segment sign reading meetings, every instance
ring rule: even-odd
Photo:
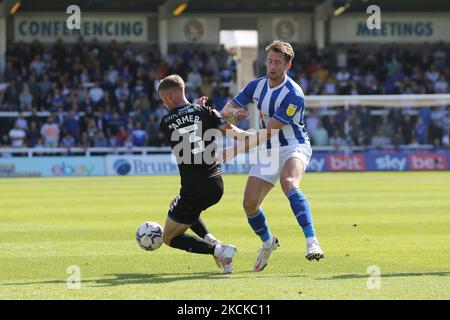
[[[427,38],[433,36],[434,29],[433,26],[433,22],[429,21],[417,22],[397,22],[393,21],[387,22],[381,22],[381,29],[374,29],[370,30],[367,26],[365,21],[360,21],[357,26],[356,35],[358,37],[366,37],[364,36],[373,37],[394,37],[398,36],[405,37],[420,37]]]
[[[15,38],[20,41],[28,42],[37,38],[43,42],[52,42],[59,38],[63,38],[65,42],[76,41],[81,36],[90,39],[96,38],[102,41],[108,41],[112,39],[137,42],[143,42],[147,41],[147,21],[145,17],[113,17],[109,16],[97,17],[90,17],[82,16],[80,28],[71,30],[66,26],[66,17],[56,16],[54,17],[50,16],[48,17],[18,17],[15,21]]]

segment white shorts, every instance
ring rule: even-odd
[[[286,161],[291,158],[298,158],[303,164],[304,171],[309,164],[312,154],[312,147],[308,144],[297,144],[270,149],[268,156],[258,157],[257,163],[252,166],[248,175],[256,177],[275,185],[279,178],[282,169]]]

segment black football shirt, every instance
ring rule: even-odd
[[[217,129],[226,122],[218,112],[210,107],[190,104],[184,104],[173,109],[161,119],[160,127],[177,160],[182,183],[195,181],[195,179],[209,178],[220,175],[220,167],[215,160],[216,138],[219,131],[210,129]]]

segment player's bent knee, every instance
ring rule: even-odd
[[[299,186],[299,180],[291,177],[284,177],[280,179],[280,183],[282,188],[285,193],[290,190],[294,188],[298,188]]]
[[[243,203],[243,207],[247,215],[250,215],[256,212],[259,208],[259,203],[256,201],[252,199],[244,199]]]

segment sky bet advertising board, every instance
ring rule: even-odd
[[[373,151],[375,152],[353,153],[349,154],[323,153],[318,152],[314,153],[306,171],[314,172],[337,171],[421,171],[450,170],[450,152],[391,152]]]

